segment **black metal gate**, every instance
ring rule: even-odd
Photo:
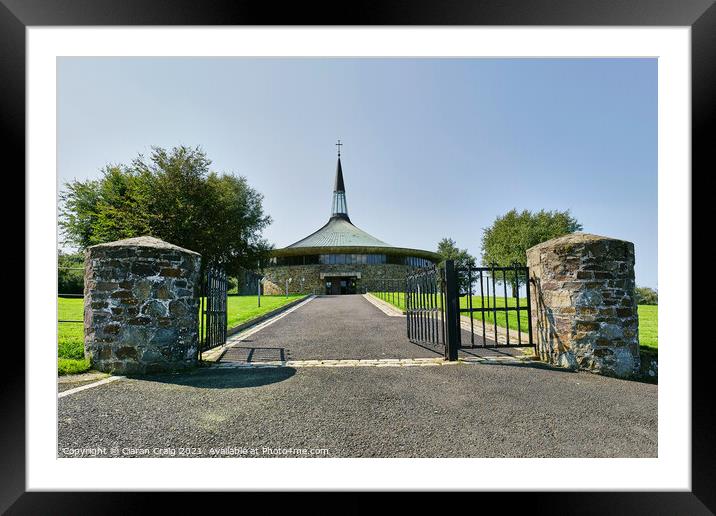
[[[482,347],[487,348],[510,347],[533,347],[529,275],[528,268],[517,264],[510,267],[480,267],[456,268],[453,260],[446,260],[443,266],[434,266],[417,270],[407,276],[405,287],[405,305],[408,337],[411,342],[432,348],[441,347],[447,360],[457,360],[459,347]],[[525,297],[519,297],[523,286],[525,291]]]
[[[460,297],[465,299],[461,301],[460,314],[469,314],[470,340],[470,347],[533,347],[529,272],[527,267],[517,264],[507,267],[500,267],[493,265],[486,267],[470,267],[457,270],[456,275],[461,288]],[[524,297],[519,296],[523,286],[525,293]],[[508,296],[508,284],[511,290]]]
[[[224,344],[227,337],[227,301],[228,281],[225,271],[219,267],[209,266],[206,271],[201,285],[200,310],[200,323],[199,334],[200,346],[199,353],[201,359],[201,352]]]
[[[435,266],[419,269],[407,276],[405,287],[405,307],[408,338],[411,342],[432,348],[439,347],[447,360],[457,360],[457,353],[460,343],[460,334],[457,286],[454,281],[447,281],[449,277],[454,276],[454,261],[447,261],[445,268]]]

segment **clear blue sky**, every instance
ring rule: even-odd
[[[265,236],[279,247],[300,239],[324,224],[330,214],[335,164],[335,139],[340,138],[349,212],[355,225],[394,245],[431,249],[446,235],[479,257],[482,230],[509,209],[569,209],[584,226],[584,231],[629,240],[636,244],[636,284],[657,287],[657,59],[417,59],[59,58],[58,63],[58,170],[60,185],[69,180],[97,177],[107,163],[126,163],[152,146],[199,145],[206,151],[216,170],[240,174],[265,196],[265,209],[274,219]]]

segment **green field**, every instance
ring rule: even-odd
[[[272,310],[276,309],[303,297],[306,295],[261,296],[261,307],[257,307],[257,296],[229,296],[227,303],[227,316],[228,322],[227,327],[231,328],[262,315]]]
[[[640,346],[647,349],[658,350],[658,305],[638,305],[639,325],[639,336]]]
[[[88,360],[84,358],[83,333],[83,323],[66,323],[60,322],[58,325],[58,372],[60,375],[67,374],[80,373],[89,370],[90,365]],[[83,320],[83,298],[58,298],[58,320]]]
[[[639,334],[640,346],[647,351],[658,349],[658,305],[638,305],[639,323]],[[390,292],[386,293],[372,292],[373,295],[390,303],[402,310],[405,310],[405,301],[403,292]],[[517,330],[517,313],[511,310],[507,316],[510,329]],[[520,310],[520,330],[524,332],[528,329],[527,312]],[[503,328],[507,326],[504,313],[497,312],[497,325]],[[473,296],[472,308],[481,308],[481,297]],[[461,308],[468,308],[469,299],[464,296],[460,301]],[[485,321],[491,323],[494,319],[494,313],[485,312]],[[475,324],[481,323],[482,317],[479,312],[473,312]],[[505,307],[504,298],[497,298],[495,307]],[[516,306],[514,298],[508,298],[508,306]],[[520,306],[526,306],[526,298],[520,298]],[[437,306],[441,304],[439,296],[437,298]],[[488,299],[484,306],[489,307]]]
[[[58,323],[58,371],[59,375],[79,373],[89,370],[90,364],[84,357],[84,344],[83,323]],[[229,296],[227,302],[227,327],[231,328],[250,320],[305,296],[301,295],[292,295],[288,296],[262,296],[260,309],[257,305],[257,296]],[[83,320],[83,298],[58,298],[58,320]]]

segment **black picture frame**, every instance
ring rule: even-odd
[[[25,30],[27,26],[218,25],[461,25],[689,26],[692,34],[692,179],[714,170],[713,142],[716,89],[716,7],[713,0],[491,0],[397,0],[374,2],[355,0],[349,3],[324,5],[317,2],[287,2],[281,5],[267,1],[221,0],[198,2],[183,0],[0,0],[0,125],[3,137],[0,141],[8,170],[25,170]],[[507,497],[510,510],[524,503],[532,513],[627,514],[712,514],[716,509],[716,456],[714,442],[714,406],[708,381],[710,360],[693,360],[692,367],[692,492],[588,493],[477,494],[481,504],[504,503]],[[25,487],[25,374],[23,366],[3,370],[2,406],[3,410],[0,509],[11,514],[106,514],[138,512],[150,508],[146,493],[27,493]],[[185,497],[175,493],[171,497],[161,493],[164,510],[177,503],[186,513],[190,508]],[[413,501],[423,505],[426,496],[414,496]],[[221,502],[212,496],[212,504],[217,510]],[[274,504],[281,499],[272,493],[270,503]],[[294,493],[291,503],[300,503]]]

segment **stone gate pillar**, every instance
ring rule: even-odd
[[[85,255],[85,290],[84,307],[85,355],[90,359],[92,367],[98,370],[120,374],[144,373],[177,370],[196,365],[198,356],[198,293],[200,262],[200,254],[151,237],[144,236],[97,245],[88,248]]]
[[[541,360],[572,369],[582,369],[604,374],[625,377],[638,373],[640,367],[637,306],[634,294],[634,244],[625,241],[583,233],[574,233],[539,244],[526,252],[531,282],[532,321],[538,354]]]

